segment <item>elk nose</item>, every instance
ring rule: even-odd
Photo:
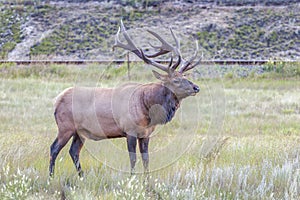
[[[193,88],[195,93],[198,93],[200,90],[200,88],[196,85],[194,85]]]

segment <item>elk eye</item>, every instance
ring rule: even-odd
[[[180,80],[175,79],[174,81],[173,79],[173,83],[178,84],[180,83]]]

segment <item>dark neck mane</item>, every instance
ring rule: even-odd
[[[174,116],[177,109],[179,108],[180,102],[174,93],[169,89],[161,84],[146,84],[143,93],[143,99],[145,110],[144,114],[148,117],[149,125],[164,124],[170,121],[171,121]]]

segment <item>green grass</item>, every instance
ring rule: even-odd
[[[222,79],[200,79],[194,80],[202,89],[197,96],[184,100],[174,120],[165,126],[158,127],[150,141],[150,177],[147,182],[141,174],[129,177],[129,161],[125,139],[105,140],[97,142],[88,141],[81,152],[81,162],[86,176],[82,179],[78,178],[68,152],[69,143],[57,157],[56,172],[54,179],[48,179],[49,148],[56,135],[57,129],[53,115],[53,99],[64,89],[73,85],[113,87],[129,81],[124,66],[118,67],[113,64],[109,67],[92,65],[80,67],[59,65],[26,67],[9,65],[1,65],[0,70],[0,137],[0,199],[90,199],[238,199],[296,199],[300,194],[300,157],[300,123],[300,82],[299,77],[276,76],[270,72],[263,77],[256,75],[246,78],[237,78],[233,76]],[[131,71],[132,81],[145,83],[155,81],[149,68],[135,65]],[[140,156],[138,156],[137,171],[142,171]]]
[[[21,42],[22,37],[21,34],[21,23],[23,22],[26,15],[25,12],[21,11],[22,9],[17,7],[12,9],[8,7],[9,6],[4,7],[0,4],[1,11],[0,18],[0,32],[1,36],[0,41],[0,59],[5,59],[7,58],[7,54],[14,49],[17,43]]]

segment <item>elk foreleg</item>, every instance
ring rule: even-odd
[[[131,167],[131,175],[133,175],[135,170],[136,158],[136,151],[137,137],[127,134],[127,146],[129,154],[130,161]]]
[[[80,151],[83,145],[84,141],[84,139],[79,137],[78,134],[76,134],[73,136],[73,140],[70,148],[69,153],[72,159],[77,171],[79,176],[82,177],[83,175],[83,171],[82,171],[80,163],[79,158]]]
[[[140,138],[138,139],[139,143],[139,147],[143,162],[144,169],[144,173],[147,174],[149,171],[149,167],[148,169],[149,163],[149,157],[148,150],[149,138]]]

